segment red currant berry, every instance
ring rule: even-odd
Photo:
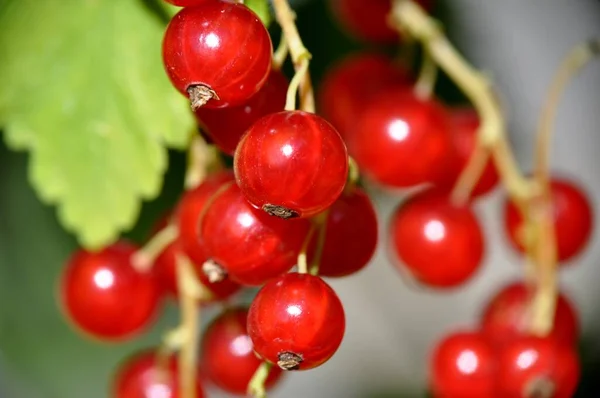
[[[583,190],[572,182],[554,177],[550,183],[554,221],[554,227],[556,236],[557,252],[559,261],[566,262],[582,252],[588,242],[592,232],[593,214],[590,203]],[[524,248],[521,243],[521,237],[523,232],[523,221],[520,213],[512,202],[507,200],[505,207],[505,226],[511,241],[518,250],[523,252]]]
[[[113,391],[111,396],[115,398],[180,398],[178,375],[178,365],[175,357],[168,358],[166,370],[161,368],[157,359],[157,353],[153,350],[149,350],[139,352],[128,359],[121,365],[116,374],[112,387]],[[204,392],[201,383],[200,375],[198,376],[196,386],[196,398],[204,398]]]
[[[447,195],[434,191],[425,191],[415,195],[397,208],[391,219],[391,237],[394,252],[416,279],[427,285],[442,288],[454,287],[463,283],[472,277],[481,264],[484,251],[484,240],[482,230],[476,215],[469,206],[460,206],[452,204]]]
[[[184,193],[178,205],[176,212],[176,217],[181,247],[185,253],[194,264],[201,265],[208,259],[205,250],[200,241],[199,229],[200,219],[207,203],[212,196],[226,183],[234,181],[234,174],[227,170],[210,175],[197,187]]]
[[[196,117],[201,125],[206,129],[213,142],[219,149],[228,154],[233,155],[242,135],[260,118],[269,114],[284,111],[288,84],[288,80],[280,70],[272,69],[268,79],[260,91],[243,104],[238,106],[219,109],[199,108],[195,111]]]
[[[263,117],[252,126],[242,138],[237,148],[234,161],[236,179],[246,198],[255,206],[261,208],[270,214],[284,218],[297,217],[309,217],[321,212],[331,205],[341,194],[346,182],[348,170],[348,158],[345,145],[336,130],[326,121],[315,114],[299,111],[285,111]]]
[[[140,273],[131,266],[131,257],[137,248],[125,242],[118,242],[98,252],[78,251],[71,257],[62,276],[60,291],[62,307],[69,319],[82,331],[95,337],[106,340],[122,340],[131,337],[146,328],[155,317],[160,300],[160,290],[152,273]]]
[[[268,77],[271,67],[272,44],[268,32],[256,14],[247,7],[241,4],[219,0],[204,2],[201,6],[184,8],[170,22],[163,41],[163,60],[167,73],[175,87],[184,94],[189,95],[194,109],[203,106],[217,108],[242,104],[259,91]]]
[[[361,111],[384,90],[396,85],[409,86],[411,80],[405,67],[393,63],[391,59],[383,55],[372,53],[360,53],[348,57],[331,67],[323,79],[319,92],[319,106],[321,114],[332,124],[345,139],[352,130]]]
[[[320,278],[309,274],[287,273],[269,282],[262,288],[252,302],[248,316],[248,333],[253,342],[256,354],[286,370],[305,370],[317,367],[332,357],[341,344],[345,330],[345,313],[341,302],[331,287]]]
[[[181,249],[179,241],[175,241],[166,247],[162,253],[156,258],[153,269],[157,276],[157,279],[167,293],[173,297],[178,297],[177,274],[177,255],[183,253]],[[196,274],[199,280],[210,293],[210,297],[203,298],[202,304],[207,304],[216,301],[223,301],[228,299],[240,290],[241,286],[227,278],[218,282],[210,282],[207,277],[201,269],[202,263],[194,265],[196,269]]]
[[[346,31],[356,37],[363,40],[382,43],[395,43],[399,38],[398,32],[391,27],[388,20],[392,7],[392,0],[330,0],[330,5],[333,12],[339,22]],[[418,0],[421,6],[428,10],[432,8],[433,0]]]
[[[327,277],[341,277],[353,274],[361,270],[368,264],[376,249],[378,238],[378,226],[376,213],[371,201],[366,193],[357,187],[350,193],[343,193],[337,201],[330,207],[325,230],[325,237],[323,251],[319,263],[319,275]],[[309,257],[314,256],[314,243]],[[313,242],[316,244],[318,233]]]
[[[200,225],[201,242],[210,258],[210,270],[226,273],[233,281],[247,285],[262,285],[268,280],[288,271],[296,262],[298,254],[310,227],[310,221],[305,219],[286,220],[268,215],[247,202],[240,189],[234,182],[217,194],[206,209]],[[217,275],[215,279],[220,279],[222,275]]]
[[[446,337],[436,346],[431,365],[431,382],[433,393],[436,398],[478,398],[494,396],[495,388],[495,380],[497,365],[496,353],[491,345],[480,332],[457,332]]]
[[[173,5],[181,7],[187,7],[196,6],[215,0],[164,0],[167,2]]]
[[[477,112],[471,108],[460,108],[450,111],[450,117],[454,130],[452,134],[456,156],[453,167],[444,180],[437,182],[436,180],[436,185],[447,190],[451,190],[454,186],[461,173],[467,165],[474,150],[477,144],[478,137],[479,119]],[[483,195],[493,190],[496,186],[499,180],[498,174],[492,159],[490,159],[487,164],[478,182],[475,186],[471,194],[472,197]]]
[[[516,282],[508,285],[499,291],[487,305],[482,314],[481,321],[482,330],[494,344],[503,346],[522,335],[527,333],[530,319],[530,304],[535,293],[534,289],[521,282]],[[549,335],[559,342],[563,342],[574,346],[578,339],[580,330],[578,317],[572,305],[564,294],[559,294],[557,301],[553,327]]]
[[[580,366],[577,354],[572,346],[561,344],[548,337],[543,338],[530,336],[523,336],[509,343],[500,353],[499,359],[498,380],[501,396],[509,398],[534,397],[573,398],[580,376]]]
[[[395,88],[381,94],[368,105],[359,116],[354,131],[346,137],[349,153],[355,159],[364,175],[382,184],[394,187],[408,187],[439,180],[441,175],[445,174],[452,163],[454,155],[449,118],[445,109],[433,99],[423,100],[416,97],[413,92],[404,88]]]
[[[204,371],[209,379],[217,386],[223,390],[232,394],[246,395],[248,385],[262,361],[258,359],[254,353],[252,341],[248,335],[246,326],[248,310],[244,308],[236,308],[224,312],[208,326],[202,340],[202,352],[201,360]],[[272,388],[282,376],[282,370],[277,367],[272,367],[265,382],[266,389]]]

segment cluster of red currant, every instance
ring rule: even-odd
[[[176,208],[143,249],[122,240],[98,252],[80,250],[71,258],[63,276],[61,295],[66,316],[81,330],[94,337],[115,342],[134,337],[149,326],[166,295],[181,300],[182,325],[166,336],[162,347],[133,355],[117,373],[112,396],[119,398],[161,396],[190,398],[202,396],[205,379],[229,393],[262,396],[287,370],[313,369],[330,359],[341,344],[345,329],[344,309],[334,290],[321,278],[350,276],[367,266],[378,243],[378,222],[372,203],[359,184],[359,171],[372,182],[391,188],[421,188],[397,208],[390,221],[391,246],[403,273],[432,288],[453,288],[468,281],[481,265],[486,249],[481,225],[473,208],[474,201],[492,190],[502,174],[502,163],[482,149],[490,122],[479,119],[480,109],[448,107],[433,97],[436,53],[432,46],[416,83],[407,68],[377,52],[353,55],[332,68],[321,86],[317,116],[308,69],[310,56],[297,33],[287,0],[272,1],[284,37],[275,54],[268,31],[257,16],[243,2],[224,0],[167,0],[183,8],[170,22],[163,41],[163,61],[172,84],[189,99],[200,126],[217,149],[233,157],[234,170],[218,169],[185,191]],[[551,327],[540,335],[531,333],[531,309],[539,308],[537,285],[552,286],[541,277],[508,286],[494,298],[484,313],[479,331],[454,333],[441,342],[432,360],[432,388],[437,397],[493,397],[501,390],[505,397],[571,397],[580,375],[575,347],[579,330],[576,312],[561,294],[551,307]],[[592,213],[584,193],[571,182],[553,178],[548,189],[557,259],[564,262],[581,252],[591,233]],[[398,33],[386,21],[394,11],[391,1],[332,0],[332,6],[347,27],[364,38],[376,41],[398,40]],[[506,227],[515,246],[530,256],[540,245],[536,208],[546,208],[539,194],[525,200],[512,194],[506,205]],[[261,287],[250,306],[226,308],[203,332],[201,348],[197,344],[199,306],[229,301],[243,287]],[[431,2],[398,1],[414,23],[434,25],[423,11]],[[296,73],[290,82],[280,70],[289,51]],[[431,35],[421,40],[440,40],[441,35]],[[417,36],[408,24],[406,33]]]

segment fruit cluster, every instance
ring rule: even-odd
[[[422,41],[427,53],[417,80],[407,66],[376,52],[357,53],[332,67],[320,87],[316,113],[309,73],[310,55],[301,42],[287,0],[274,0],[275,12],[285,38],[275,56],[268,31],[254,12],[241,2],[222,0],[168,0],[183,8],[170,22],[163,40],[164,67],[174,86],[189,99],[201,129],[220,152],[233,156],[233,171],[215,163],[191,162],[191,168],[215,169],[184,192],[173,212],[159,226],[143,249],[122,240],[97,252],[80,250],[70,259],[61,281],[61,303],[66,314],[76,327],[92,337],[117,342],[137,336],[152,323],[163,301],[169,297],[181,302],[182,324],[166,336],[162,346],[135,354],[117,372],[112,393],[115,398],[149,397],[158,390],[166,397],[201,398],[205,381],[233,394],[261,396],[289,370],[307,370],[322,365],[336,353],[345,333],[345,317],[342,302],[324,279],[355,275],[368,264],[378,244],[378,221],[372,202],[361,186],[360,173],[367,181],[392,189],[413,189],[414,193],[397,207],[388,225],[395,266],[420,284],[437,289],[455,288],[471,279],[483,263],[486,243],[474,204],[511,175],[503,169],[502,155],[490,149],[499,139],[480,107],[450,107],[434,97],[435,64],[447,65],[431,44],[444,36],[425,34],[435,26],[421,7],[431,7],[431,2],[389,1],[331,0],[332,6],[345,27],[364,39],[382,42],[398,40],[398,31],[387,23],[391,15],[397,29]],[[551,177],[547,187],[528,195],[508,194],[505,215],[507,235],[532,263],[533,277],[505,288],[488,304],[478,331],[462,331],[448,336],[438,345],[431,363],[431,388],[437,397],[493,397],[501,390],[504,397],[570,397],[578,383],[579,366],[575,350],[579,329],[577,315],[566,297],[554,293],[553,269],[542,266],[536,251],[549,245],[537,229],[551,213],[550,227],[557,259],[563,264],[583,250],[592,230],[592,214],[586,195],[573,182]],[[198,347],[198,313],[202,306],[220,302],[229,305],[206,327]],[[249,307],[235,303],[239,290],[249,287],[261,287]],[[297,74],[290,80],[282,73],[280,56],[289,52]],[[549,301],[541,321],[531,321]],[[411,23],[425,26],[418,32]]]

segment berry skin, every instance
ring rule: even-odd
[[[189,7],[201,5],[215,0],[165,0],[166,2],[176,6],[183,7]]]
[[[558,343],[551,338],[543,337],[523,336],[512,342],[501,351],[499,356],[498,377],[498,385],[500,389],[501,397],[512,398],[533,397],[572,398],[576,390],[580,375],[580,366],[577,354],[574,347]]]
[[[456,155],[453,168],[443,181],[436,181],[436,185],[441,188],[445,188],[449,191],[453,188],[462,171],[466,167],[475,148],[478,139],[477,135],[479,124],[479,118],[475,110],[471,108],[458,108],[450,112],[450,119],[454,128],[452,135]],[[492,160],[490,158],[478,182],[475,186],[471,194],[472,197],[481,196],[491,192],[496,186],[499,180],[499,176]]]
[[[403,67],[394,63],[389,57],[375,53],[357,53],[342,60],[331,67],[324,77],[319,92],[319,104],[320,112],[338,131],[345,140],[350,133],[361,111],[383,91],[391,86],[410,86],[411,80],[408,71]]]
[[[446,194],[435,191],[425,191],[415,195],[397,208],[392,217],[390,225],[393,251],[398,258],[417,280],[424,284],[439,288],[448,288],[458,286],[472,277],[480,266],[484,252],[484,239],[479,221],[470,207],[453,205]]]
[[[269,114],[284,111],[288,84],[288,80],[280,70],[272,69],[268,79],[259,92],[242,105],[220,109],[199,108],[194,112],[199,124],[205,128],[216,146],[225,153],[233,155],[242,135],[260,118]]]
[[[583,251],[591,236],[593,220],[593,213],[590,203],[583,190],[571,181],[557,178],[553,178],[550,182],[550,191],[554,216],[554,226],[556,237],[558,260],[564,262],[570,260]],[[509,237],[515,248],[522,252],[524,251],[519,238],[522,230],[523,220],[515,205],[507,200],[505,204],[505,228],[508,232]]]
[[[248,310],[244,308],[235,308],[224,312],[209,325],[202,339],[202,348],[201,359],[202,367],[207,377],[217,386],[228,393],[245,396],[249,382],[262,362],[254,353],[252,341],[247,333],[247,320]],[[272,388],[279,380],[283,373],[279,367],[272,367],[265,383],[265,389]]]
[[[325,229],[325,238],[322,255],[319,264],[319,275],[326,277],[341,277],[353,274],[361,270],[368,264],[376,249],[378,238],[378,226],[377,217],[372,202],[364,191],[357,187],[350,193],[343,193],[337,201],[330,208]],[[313,242],[317,241],[318,233]],[[309,258],[314,254],[310,253]]]
[[[136,247],[122,240],[98,252],[78,251],[70,258],[62,276],[60,292],[62,307],[69,319],[82,331],[98,339],[113,341],[125,340],[141,332],[154,320],[160,301],[160,290],[152,273],[140,273],[131,266],[131,257],[136,251]]]
[[[335,16],[344,29],[355,37],[364,41],[368,41],[378,43],[393,43],[399,40],[398,32],[391,27],[388,22],[388,17],[392,7],[392,0],[329,0],[330,6]],[[418,0],[417,2],[427,10],[432,8],[433,0]]]
[[[211,108],[219,108],[238,105],[244,103],[260,90],[269,75],[271,64],[272,45],[269,34],[257,15],[244,5],[219,0],[206,2],[199,6],[182,9],[170,22],[163,41],[163,60],[166,71],[174,86],[182,93],[190,96],[195,109],[203,104],[196,104],[198,93],[194,89],[203,86],[214,91],[215,95],[210,96],[208,102],[204,106]]]
[[[177,278],[177,254],[182,252],[179,241],[176,241],[168,245],[157,258],[153,267],[153,270],[157,276],[157,279],[162,286],[166,293],[173,297],[178,297]],[[207,277],[201,269],[202,263],[198,264],[194,264],[196,275],[201,283],[207,288],[211,295],[210,299],[204,299],[203,304],[206,304],[217,301],[224,301],[228,299],[240,290],[241,286],[227,278],[218,282],[210,282]]]
[[[346,182],[348,170],[348,158],[345,145],[337,131],[326,121],[315,114],[299,111],[285,111],[263,117],[252,126],[242,138],[237,148],[234,160],[234,168],[237,182],[246,197],[253,205],[270,213],[284,218],[297,217],[310,217],[321,212],[335,202],[342,192]]]
[[[363,110],[356,122],[355,130],[345,138],[350,155],[354,157],[364,175],[381,184],[393,187],[404,188],[439,180],[451,166],[454,157],[451,126],[445,109],[433,99],[425,100],[417,98],[413,92],[401,87],[397,87],[382,93]]]
[[[296,264],[298,254],[310,227],[310,221],[305,219],[289,220],[273,217],[254,207],[246,201],[239,187],[233,182],[226,188],[217,194],[208,206],[199,226],[201,241],[211,261],[223,269],[233,281],[247,285],[262,285],[267,281],[287,271]]]
[[[530,318],[529,314],[530,304],[535,292],[522,282],[516,282],[508,285],[498,292],[487,305],[483,312],[481,319],[482,330],[494,344],[501,346],[506,345],[520,336],[527,333]],[[580,330],[578,317],[572,305],[563,294],[559,294],[556,306],[554,325],[549,335],[558,342],[562,342],[566,344],[575,345],[578,339]]]
[[[332,357],[339,347],[345,333],[345,316],[342,304],[333,289],[320,278],[309,274],[287,273],[269,282],[262,288],[252,302],[248,316],[248,333],[252,340],[257,354],[264,359],[277,364],[284,370],[305,370],[314,368],[322,364]]]
[[[177,225],[179,232],[179,240],[182,248],[185,253],[194,264],[200,266],[208,259],[205,250],[200,241],[199,229],[200,219],[207,203],[216,192],[225,184],[234,181],[234,174],[228,170],[215,173],[209,176],[197,187],[184,193],[178,205],[176,212]]]
[[[111,397],[116,398],[180,398],[178,375],[178,365],[175,357],[169,358],[167,368],[168,372],[164,372],[159,366],[157,360],[157,353],[153,350],[146,350],[138,353],[132,356],[123,363],[118,370],[114,378]],[[196,387],[196,398],[204,398],[204,392],[201,384],[200,377],[198,377]]]
[[[431,366],[431,383],[433,394],[436,398],[478,398],[495,396],[495,380],[497,365],[496,354],[492,346],[480,332],[457,332],[446,337],[438,343],[433,355]]]

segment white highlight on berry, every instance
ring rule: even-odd
[[[431,220],[425,225],[424,230],[425,235],[428,240],[436,242],[442,240],[446,234],[446,230],[442,222],[438,220]]]
[[[477,356],[472,350],[466,350],[460,354],[457,359],[457,366],[463,374],[470,374],[474,373],[477,369],[479,364]]]
[[[536,350],[531,349],[526,351],[525,351],[520,354],[517,359],[517,366],[522,369],[526,369],[530,367],[536,362],[538,358],[538,354]]]
[[[172,392],[171,388],[167,385],[163,384],[153,384],[147,389],[146,394],[148,398],[168,398],[172,396]]]
[[[409,127],[407,123],[403,120],[396,120],[391,123],[389,128],[389,132],[392,139],[400,142],[406,139],[408,135],[409,131]]]
[[[293,153],[293,149],[291,145],[287,144],[281,148],[282,153],[287,157],[288,157]]]
[[[298,316],[302,314],[302,310],[299,306],[292,305],[287,308],[288,315],[289,314],[293,316]]]
[[[205,43],[208,47],[212,48],[216,48],[219,47],[220,43],[220,39],[219,38],[216,34],[212,33],[209,33],[205,38]]]
[[[237,217],[237,222],[242,226],[245,228],[249,228],[254,222],[254,217],[249,213],[245,212],[240,214]]]
[[[248,335],[240,335],[235,338],[231,343],[231,348],[234,354],[241,357],[245,356],[252,352],[253,346],[251,339]]]
[[[113,272],[107,269],[101,269],[95,273],[94,278],[94,282],[99,288],[103,289],[107,289],[113,286],[115,278]]]

